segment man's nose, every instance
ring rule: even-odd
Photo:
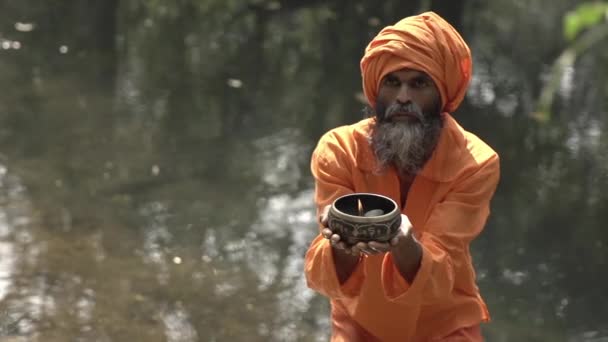
[[[397,94],[396,101],[400,103],[401,104],[406,104],[411,101],[410,93],[409,89],[406,85],[402,85],[399,89]]]

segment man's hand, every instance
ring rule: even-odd
[[[399,245],[408,244],[414,241],[413,231],[413,227],[409,219],[406,215],[401,214],[401,224],[398,232],[395,237],[392,238],[389,242],[391,248],[397,247]]]
[[[328,214],[331,206],[329,205],[324,208],[320,217],[320,223],[325,227],[321,232],[322,236],[329,240],[333,247],[346,253],[352,255],[358,255],[362,253],[366,255],[373,255],[385,253],[391,251],[392,248],[398,245],[399,241],[409,238],[411,233],[411,224],[407,216],[402,215],[402,222],[398,234],[389,242],[380,242],[376,241],[364,242],[359,242],[354,245],[350,245],[343,241],[339,235],[332,232],[328,225]]]
[[[423,250],[419,242],[414,238],[413,233],[412,225],[406,215],[401,215],[402,221],[398,234],[390,241],[390,250],[393,256],[395,265],[403,277],[410,283],[414,280],[420,266]]]
[[[332,232],[328,225],[328,215],[331,205],[327,205],[323,210],[319,220],[323,227],[321,234],[324,238],[328,239],[334,248],[348,254],[356,256],[359,255],[360,251],[356,246],[349,246],[346,242],[342,241],[340,235],[336,234]]]
[[[361,244],[361,248],[367,248],[367,250],[371,250],[373,254],[392,252],[397,249],[409,248],[412,244],[413,238],[412,231],[412,225],[407,216],[402,214],[401,217],[401,224],[398,233],[389,242],[385,242],[371,241],[366,244],[364,243],[360,243],[357,245]]]
[[[334,261],[337,277],[340,284],[344,284],[350,276],[360,261],[360,250],[355,246],[350,246],[343,242],[338,234],[334,234],[328,226],[328,213],[331,206],[326,206],[323,211],[318,221],[322,224],[323,228],[321,232],[322,236],[330,241],[333,251]]]
[[[339,235],[332,232],[328,225],[328,213],[331,206],[327,205],[323,210],[319,220],[323,227],[321,233],[323,237],[329,240],[334,250],[337,276],[341,285],[347,280],[359,261],[358,257],[362,254],[367,255],[376,255],[390,252],[393,254],[395,264],[402,275],[408,282],[412,282],[420,266],[420,262],[422,257],[422,249],[419,243],[414,239],[412,225],[407,216],[402,214],[401,224],[397,235],[388,242],[380,242],[376,241],[364,242],[359,242],[354,245],[348,245]]]

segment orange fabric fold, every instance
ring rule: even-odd
[[[476,325],[477,326],[468,327],[459,329],[454,332],[449,334],[449,335],[439,339],[434,340],[431,342],[483,342],[483,338],[480,326]]]
[[[319,235],[313,241],[308,253],[310,256],[310,262],[305,263],[305,273],[314,272],[320,276],[312,278],[307,278],[309,288],[315,288],[324,295],[331,298],[347,298],[356,296],[360,292],[360,287],[363,282],[364,274],[362,263],[359,263],[349,278],[344,284],[340,284],[337,275],[335,271],[333,253],[332,248],[328,240]]]
[[[425,72],[431,77],[437,86],[441,96],[443,111],[451,113],[455,111],[463,99],[472,75],[472,60],[470,50],[466,43],[460,35],[449,23],[433,12],[426,12],[419,15],[405,18],[394,25],[385,27],[378,34],[368,45],[360,62],[361,73],[364,93],[370,106],[374,107],[380,83],[383,77],[389,73],[404,68],[409,68]]]
[[[497,154],[476,136],[466,131],[448,114],[444,113],[444,126],[435,150],[411,186],[406,204],[402,211],[411,220],[415,236],[422,245],[423,253],[420,269],[411,285],[401,277],[393,262],[391,254],[362,258],[354,274],[341,286],[337,280],[331,245],[319,236],[312,243],[305,257],[305,275],[311,288],[330,298],[332,306],[344,309],[338,314],[331,314],[334,326],[355,326],[368,334],[382,341],[427,341],[442,338],[459,329],[475,326],[490,319],[486,305],[479,292],[469,249],[470,242],[482,231],[489,213],[490,202],[499,180],[499,160]],[[368,138],[375,120],[365,119],[355,124],[334,129],[325,134],[320,140],[312,155],[311,170],[315,180],[315,199],[318,211],[342,194],[356,192],[372,192],[390,197],[398,203],[401,195],[398,176],[394,169],[378,172]],[[347,340],[334,330],[332,341]]]

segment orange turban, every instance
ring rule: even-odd
[[[369,44],[360,63],[363,82],[363,89],[369,104],[374,108],[381,80],[388,73],[404,68],[409,68],[425,72],[433,79],[440,93],[442,102],[442,111],[451,112],[456,110],[464,97],[472,74],[472,64],[470,50],[460,35],[451,25],[438,15],[433,12],[426,12],[419,15],[407,17],[392,26],[385,27]]]

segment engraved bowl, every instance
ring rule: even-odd
[[[398,233],[401,222],[401,213],[397,204],[394,200],[382,195],[370,193],[354,193],[339,197],[332,204],[328,214],[328,226],[332,231],[340,236],[341,240],[350,245],[355,244],[360,241],[366,242],[371,241],[388,242]],[[358,206],[360,202],[362,209]],[[365,216],[366,213],[372,216]],[[379,209],[383,213],[378,213]]]

